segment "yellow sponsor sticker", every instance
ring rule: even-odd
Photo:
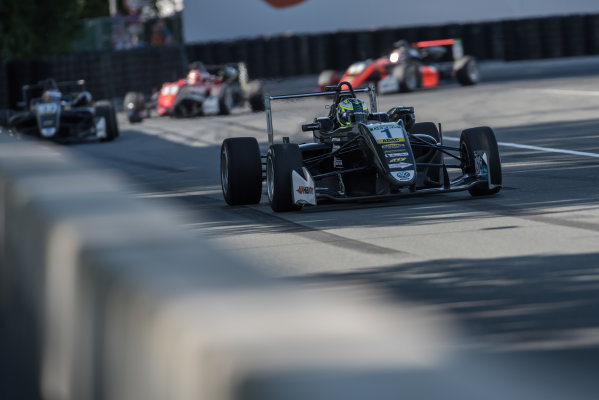
[[[391,143],[404,142],[404,138],[388,138],[386,139],[379,139],[378,138],[377,143]]]

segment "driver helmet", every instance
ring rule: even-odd
[[[44,91],[41,97],[43,102],[50,102],[59,101],[61,98],[61,92],[57,89],[49,89]]]
[[[195,85],[203,81],[203,77],[201,73],[198,69],[191,69],[188,74],[187,77],[188,84]]]
[[[362,122],[367,120],[368,112],[368,108],[364,102],[356,98],[346,98],[340,102],[337,108],[337,119],[341,127],[342,126],[348,126],[353,123]]]

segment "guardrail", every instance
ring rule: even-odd
[[[381,300],[358,300],[377,296],[356,296],[342,288],[309,287],[279,282],[209,247],[181,227],[184,217],[178,209],[129,196],[126,182],[106,171],[100,171],[65,152],[62,148],[29,142],[17,142],[7,137],[0,139],[0,382],[0,398],[61,400],[104,399],[190,399],[233,400],[237,399],[352,398],[361,389],[361,398],[386,398],[388,386],[356,386],[356,382],[396,382],[394,371],[439,368],[450,348],[452,327],[443,316],[410,306],[393,306]]]

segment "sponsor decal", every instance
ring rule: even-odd
[[[399,168],[403,169],[412,166],[412,164],[410,163],[400,162],[402,163],[389,164],[389,168]]]
[[[297,188],[292,190],[293,198],[293,202],[298,205],[302,205],[307,204],[316,205],[316,196],[314,182],[308,171],[305,167],[302,167],[302,171],[306,179],[300,174],[297,171],[293,170],[291,174],[292,182],[292,188]]]
[[[292,6],[300,3],[306,0],[263,0],[267,3],[273,7],[278,8],[283,8]]]
[[[379,139],[378,138],[377,143],[390,143],[403,142],[406,140],[403,138],[390,138],[386,139]]]
[[[481,151],[476,151],[474,152],[475,158],[475,168],[476,174],[481,176],[485,179],[489,179],[488,169],[487,164],[487,156],[485,152]]]
[[[410,170],[406,171],[396,171],[392,173],[393,177],[397,179],[399,181],[404,182],[412,180],[414,174],[414,170]]]
[[[297,190],[296,190],[300,195],[303,194],[313,194],[314,192],[314,188],[309,186],[299,186]]]
[[[404,157],[401,157],[397,158],[393,158],[387,161],[390,163],[396,163],[405,161],[407,159]]]
[[[58,105],[55,103],[43,103],[37,105],[37,110],[40,115],[54,114],[58,112]]]
[[[381,145],[381,148],[386,151],[389,150],[396,150],[405,149],[405,144],[401,143],[387,143],[389,144],[385,144]]]
[[[370,131],[375,132],[373,131],[384,130],[393,129],[397,129],[398,127],[399,126],[394,123],[390,123],[392,124],[383,124],[372,126],[369,127]]]
[[[407,157],[409,154],[406,152],[395,153],[391,153],[385,152],[385,155],[388,157]]]

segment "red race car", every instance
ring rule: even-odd
[[[326,70],[321,73],[318,80],[318,85],[321,92],[327,85],[334,85],[342,81],[349,81],[353,87],[364,87],[374,83],[379,93],[410,92],[417,89],[438,86],[441,79],[455,79],[464,86],[477,84],[479,80],[479,74],[477,62],[473,56],[464,56],[461,40],[457,39],[444,39],[440,40],[418,42],[410,45],[407,41],[403,40],[396,42],[390,54],[375,60],[371,59],[354,63],[343,73],[330,70]]]
[[[138,122],[151,115],[151,109],[155,107],[157,113],[161,116],[189,117],[216,114],[225,115],[230,114],[234,107],[243,107],[247,102],[253,111],[264,111],[264,95],[262,86],[259,81],[248,82],[247,70],[244,64],[229,64],[206,67],[200,62],[196,62],[191,65],[186,78],[173,82],[167,82],[163,84],[159,92],[155,93],[150,103],[146,102],[143,93],[133,92],[127,93],[124,100],[124,107],[130,122]]]

